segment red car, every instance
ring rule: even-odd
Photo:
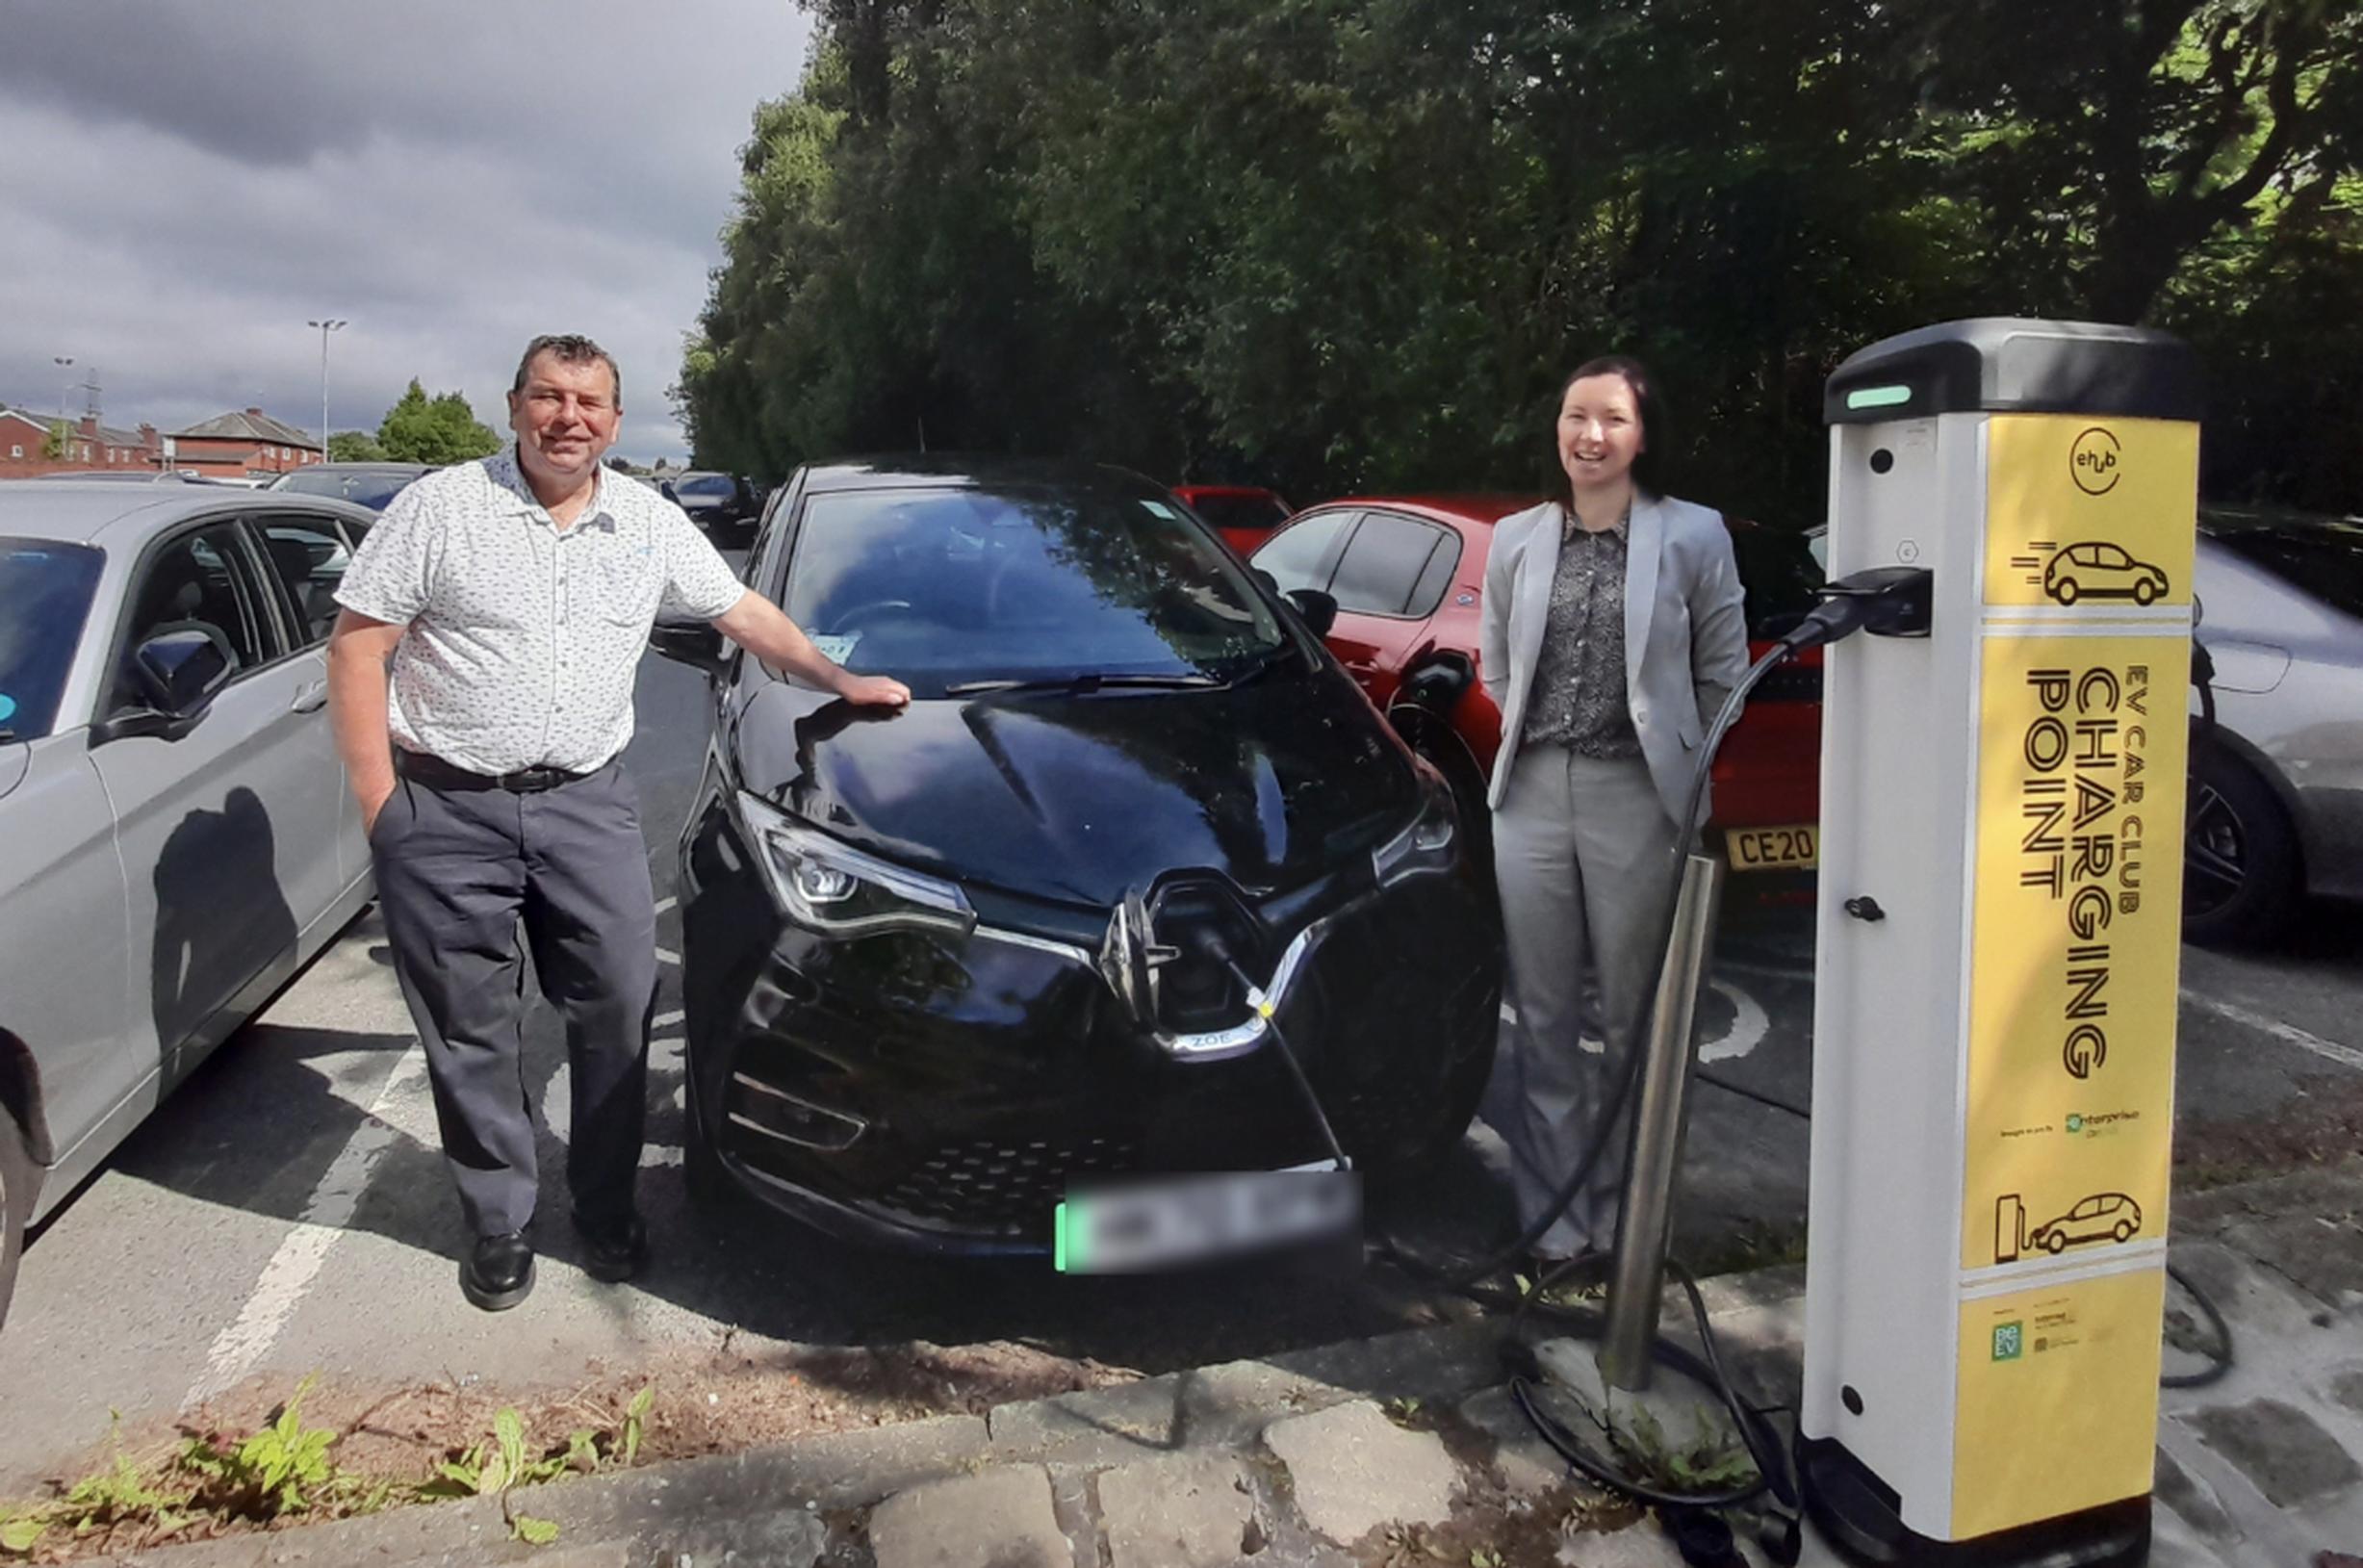
[[[1336,599],[1339,613],[1325,640],[1333,653],[1411,746],[1444,772],[1472,821],[1483,823],[1485,787],[1499,745],[1501,713],[1477,678],[1483,575],[1496,521],[1533,504],[1531,498],[1487,496],[1348,499],[1309,508],[1256,549],[1250,561],[1282,590],[1316,589]],[[1818,650],[1766,677],[1714,763],[1715,815],[1734,870],[1803,869],[1816,863],[1821,674]],[[1803,538],[1727,518],[1745,594],[1752,656],[1759,656],[1815,603],[1812,590],[1822,579]]]
[[[1286,501],[1273,490],[1262,487],[1220,485],[1181,485],[1170,492],[1218,531],[1238,554],[1246,556],[1289,518],[1292,510]]]

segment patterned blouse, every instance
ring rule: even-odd
[[[1631,511],[1612,527],[1597,532],[1570,527],[1558,553],[1537,665],[1523,731],[1524,745],[1558,744],[1594,758],[1638,758],[1643,753],[1631,718],[1627,687],[1624,605]]]

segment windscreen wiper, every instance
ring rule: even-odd
[[[1194,674],[1135,674],[1088,672],[1070,676],[1051,678],[982,680],[950,683],[942,689],[950,697],[1036,691],[1087,692],[1106,688],[1173,689],[1211,689],[1223,683],[1211,677]]]

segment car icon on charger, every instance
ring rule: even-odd
[[[2070,605],[2082,599],[2128,599],[2145,607],[2169,593],[2169,578],[2163,569],[2139,560],[2116,544],[2088,541],[2059,550],[2046,565],[2042,585],[2047,595],[2062,605]]]
[[[2028,1246],[2058,1255],[2069,1247],[2101,1242],[2125,1243],[2141,1230],[2142,1213],[2136,1201],[2120,1192],[2087,1196],[2064,1216],[2038,1226],[2029,1234]]]

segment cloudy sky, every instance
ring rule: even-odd
[[[621,360],[626,419],[617,452],[645,462],[685,450],[663,391],[678,375],[681,337],[703,303],[755,104],[795,86],[809,26],[786,0],[10,0],[0,12],[0,402],[53,411],[64,383],[95,368],[107,423],[172,428],[252,404],[308,430],[320,423],[320,336],[307,320],[347,318],[330,345],[330,427],[372,428],[409,379],[463,393],[495,428],[521,345],[539,331],[587,331]]]

